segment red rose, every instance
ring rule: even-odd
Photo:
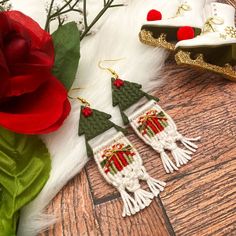
[[[17,11],[8,11],[6,12],[0,12],[0,125],[8,129],[18,133],[31,134],[39,134],[48,133],[54,131],[60,127],[70,111],[70,104],[67,98],[67,92],[63,86],[52,74],[52,68],[54,64],[54,50],[52,40],[50,35],[40,27],[37,23],[27,16]]]

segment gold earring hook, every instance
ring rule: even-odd
[[[74,99],[78,100],[84,105],[88,107],[90,107],[90,103],[85,99],[80,97],[72,97],[68,95],[69,98],[74,100]]]
[[[102,66],[102,63],[105,62],[114,62],[119,61],[124,59],[126,58],[118,58],[120,59],[108,60],[101,60],[98,62],[98,66],[100,69],[109,71],[115,78],[115,79],[119,78],[119,75],[115,72],[117,71],[115,71],[109,67],[106,67]]]
[[[90,107],[90,103],[85,99],[80,97],[75,98],[78,100],[83,104],[88,107]]]
[[[85,99],[78,96],[77,97],[73,97],[68,95],[68,98],[73,99],[74,101],[74,99],[78,100],[84,105],[90,107],[90,103]],[[73,88],[69,90],[72,90],[70,91],[80,90],[80,88]]]

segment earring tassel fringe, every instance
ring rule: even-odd
[[[153,149],[159,153],[166,173],[172,173],[178,170],[181,166],[186,164],[192,159],[191,155],[197,151],[198,147],[194,142],[200,140],[200,137],[194,138],[187,138],[183,136],[178,132],[175,124],[171,117],[163,111],[156,101],[152,100],[146,104],[134,113],[129,117],[130,123],[132,127],[136,133],[146,144],[150,145]],[[175,163],[171,160],[167,153],[165,152],[166,150],[171,152]],[[187,150],[184,149],[177,146],[177,142],[181,142]]]
[[[122,133],[118,133],[113,139],[103,144],[94,150],[94,157],[101,173],[108,183],[112,184],[113,186],[117,188],[120,193],[123,204],[123,210],[122,217],[133,215],[142,210],[151,204],[153,198],[158,196],[161,191],[163,191],[166,184],[162,181],[154,179],[147,173],[145,168],[143,165],[142,160],[139,154],[126,137]],[[140,183],[141,180],[146,181],[147,184],[151,192],[145,190],[141,188]]]

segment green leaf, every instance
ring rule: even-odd
[[[36,136],[32,136],[17,134],[0,127],[0,236],[11,236],[16,234],[16,228],[19,217],[19,210],[25,205],[35,198],[48,180],[51,167],[50,155],[44,143]]]
[[[71,22],[59,27],[52,35],[55,51],[55,64],[53,69],[53,73],[64,85],[67,89],[68,90],[70,89],[75,79],[76,74],[80,57],[80,33],[75,22]]]

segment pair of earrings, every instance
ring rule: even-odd
[[[163,191],[166,184],[162,181],[152,178],[147,172],[143,164],[142,159],[138,152],[129,140],[125,136],[126,130],[110,121],[111,115],[91,108],[89,103],[85,99],[77,98],[82,102],[79,126],[79,136],[84,135],[86,143],[87,153],[89,157],[93,156],[98,166],[100,172],[107,182],[113,185],[119,191],[124,204],[122,217],[133,215],[148,206],[154,197],[159,195],[160,191]],[[125,125],[129,124],[141,139],[159,153],[165,170],[168,174],[172,172],[182,165],[186,164],[191,159],[191,155],[198,147],[192,142],[201,138],[188,139],[179,133],[175,124],[171,117],[157,104],[158,99],[148,94],[141,90],[142,86],[138,84],[120,79],[117,73],[110,68],[102,67],[100,62],[99,67],[108,71],[112,74],[111,80],[112,86],[112,94],[113,106],[118,106],[120,110],[123,121]],[[140,180],[146,181],[150,191],[143,190],[140,185]],[[166,151],[170,152],[175,160],[176,164],[171,160]],[[186,149],[181,148],[177,146],[177,142],[181,142]]]

